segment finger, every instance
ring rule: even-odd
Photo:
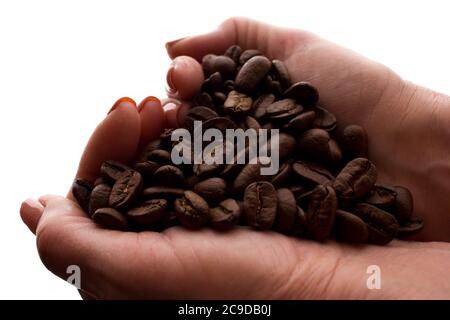
[[[20,214],[23,221],[34,235],[36,232],[36,228],[44,210],[44,208],[41,203],[34,199],[28,199],[21,203]]]
[[[167,82],[168,88],[167,92],[169,97],[177,98],[183,100],[190,100],[199,92],[204,79],[202,67],[196,60],[188,56],[179,56],[174,59],[167,73]]]
[[[149,142],[155,139],[159,136],[166,126],[165,115],[160,100],[152,96],[150,96],[145,99],[139,104],[138,109],[141,121],[141,129],[139,147],[140,148],[145,145]]]
[[[98,177],[100,168],[102,162],[109,159],[121,161],[127,163],[131,161],[135,154],[137,149],[141,133],[140,125],[141,121],[135,102],[129,98],[122,98],[116,102],[104,120],[97,127],[89,140],[81,158],[77,174],[77,177],[83,178],[92,181]]]
[[[200,61],[203,56],[209,53],[221,54],[231,45],[236,44],[240,46],[244,49],[258,49],[270,56],[282,59],[287,55],[286,49],[287,43],[280,43],[279,39],[283,38],[288,29],[278,28],[264,23],[249,19],[240,17],[236,17],[227,20],[221,24],[217,30],[206,34],[184,38],[174,41],[166,43],[166,48],[169,55],[172,59],[182,55],[188,55]],[[295,30],[289,30],[290,33],[295,33]]]
[[[169,128],[175,128],[180,127],[184,123],[184,119],[188,110],[189,110],[190,106],[187,102],[185,102],[174,99],[169,98],[162,102],[164,111],[166,116],[166,123]]]

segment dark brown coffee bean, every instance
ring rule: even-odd
[[[152,225],[158,223],[161,219],[163,215],[167,212],[168,208],[168,204],[167,200],[163,199],[153,199],[147,201],[138,207],[133,208],[127,211],[127,216],[133,221],[139,224],[146,225]]]
[[[161,144],[163,149],[170,150],[174,142],[171,140],[172,136],[172,133],[177,129],[175,128],[168,128],[170,129],[166,129],[162,132],[160,136]]]
[[[84,211],[88,213],[90,196],[93,188],[93,186],[91,182],[85,179],[82,179],[78,178],[73,182],[71,190],[74,197],[80,206],[83,210]]]
[[[293,184],[295,185],[291,185],[289,188],[294,195],[294,196],[296,199],[307,191],[307,190],[304,186],[297,184]]]
[[[203,122],[202,127],[204,131],[211,128],[215,128],[221,131],[221,132],[225,132],[226,129],[236,129],[238,128],[235,122],[228,118],[224,117],[216,117]]]
[[[305,131],[298,139],[298,146],[302,155],[309,159],[319,160],[324,158],[329,160],[330,151],[329,144],[330,140],[330,136],[326,130],[315,128]]]
[[[333,139],[330,139],[328,146],[329,146],[329,152],[328,157],[331,162],[332,163],[336,164],[340,162],[342,160],[343,156],[341,149],[337,142]]]
[[[97,223],[109,229],[125,231],[129,229],[128,223],[126,218],[123,214],[116,210],[112,208],[98,208],[92,216],[92,219]]]
[[[252,104],[252,98],[244,94],[240,93],[236,91],[231,91],[228,95],[227,99],[224,103],[224,111],[228,114],[235,116],[241,116],[247,114],[251,110]]]
[[[193,131],[194,127],[194,121],[204,121],[218,117],[218,114],[213,110],[207,107],[199,106],[189,109],[189,110],[186,115],[184,123],[185,128],[190,131]]]
[[[419,218],[410,218],[412,219],[408,221],[401,224],[398,230],[397,234],[397,238],[401,238],[410,237],[415,235],[419,233],[423,228],[423,220]]]
[[[291,231],[291,235],[297,237],[303,237],[307,229],[308,221],[307,216],[304,210],[299,206],[297,206],[297,212],[295,221]]]
[[[159,230],[163,231],[166,229],[170,228],[179,224],[176,212],[174,211],[167,211],[162,215],[161,220],[159,223]]]
[[[247,116],[236,124],[243,130],[252,129],[257,131],[262,128],[261,127],[257,120],[254,118],[250,116]]]
[[[155,171],[159,168],[160,168],[160,165],[155,162],[151,161],[146,161],[142,162],[139,162],[135,164],[133,168],[141,174],[144,179],[149,180],[151,179]]]
[[[298,205],[303,208],[307,208],[309,203],[310,197],[312,194],[314,190],[314,189],[301,193],[299,196],[296,197],[297,206]]]
[[[274,225],[274,230],[283,233],[288,233],[292,228],[295,222],[297,215],[297,207],[296,200],[293,194],[289,189],[285,188],[277,189],[277,213]]]
[[[211,227],[218,230],[228,230],[230,229],[239,223],[241,215],[241,209],[239,205],[236,200],[230,198],[220,202],[218,206],[209,210],[209,219]]]
[[[364,203],[360,203],[355,206],[353,213],[359,217],[367,224],[369,233],[369,242],[374,244],[383,245],[388,243],[396,236],[399,226],[397,221],[394,216],[387,212],[374,206]]]
[[[337,210],[335,224],[334,228],[336,233],[336,237],[340,240],[351,243],[363,243],[367,241],[369,236],[368,228],[366,224],[362,219],[355,215],[351,213],[341,210]]]
[[[230,57],[224,56],[218,56],[211,54],[207,54],[209,55],[204,56],[202,60],[202,66],[206,76],[208,77],[215,72],[219,72],[224,79],[228,79],[233,77],[236,71],[236,64]]]
[[[89,208],[88,212],[91,217],[97,209],[102,208],[109,207],[109,199],[111,192],[111,188],[109,185],[105,184],[100,184],[93,188],[92,192],[91,193],[89,204]]]
[[[234,90],[234,80],[228,79],[223,84],[221,91],[223,93],[226,95],[228,95],[229,92]]]
[[[291,109],[287,111],[276,115],[270,116],[270,120],[275,123],[276,123],[277,126],[282,126],[286,124],[293,118],[298,115],[303,111],[303,107],[299,105],[296,105],[295,108]]]
[[[201,106],[209,108],[214,110],[215,109],[212,97],[207,93],[205,92],[201,92],[195,97],[193,101],[195,106]]]
[[[259,181],[263,181],[269,179],[269,176],[265,176],[260,174],[262,166],[258,163],[254,164],[250,164],[245,165],[243,169],[240,172],[235,179],[232,184],[232,191],[237,195],[242,194],[248,186],[254,182]]]
[[[272,104],[275,100],[275,96],[272,94],[267,94],[259,96],[255,101],[254,101],[252,109],[254,110],[254,116],[258,121],[263,119],[266,117],[266,113],[268,106]]]
[[[272,60],[272,65],[273,73],[275,77],[280,83],[283,89],[289,88],[290,84],[290,78],[289,73],[283,62],[275,59],[276,60]]]
[[[163,198],[172,200],[176,198],[182,197],[184,194],[184,190],[180,188],[170,187],[158,186],[154,186],[156,187],[150,187],[143,190],[142,195],[143,199],[158,199]]]
[[[406,187],[398,186],[394,186],[394,189],[397,194],[393,210],[393,214],[397,219],[400,222],[408,221],[411,217],[413,212],[413,198],[411,193]]]
[[[184,175],[182,171],[178,167],[171,165],[164,165],[157,169],[153,175],[152,180],[154,184],[162,186],[183,186],[184,182]]]
[[[292,169],[291,171],[291,166],[289,163],[285,163],[283,164],[282,164],[277,173],[271,177],[270,181],[275,188],[278,189],[287,186],[290,180]]]
[[[204,81],[201,88],[202,91],[211,92],[218,90],[221,88],[223,81],[220,72],[216,72],[212,74],[206,79]]]
[[[232,45],[225,51],[224,55],[230,57],[236,64],[237,65],[241,62],[239,61],[242,51],[241,47],[237,45]]]
[[[120,162],[113,160],[107,160],[102,163],[100,170],[102,174],[103,178],[105,178],[108,182],[113,183],[117,180],[127,171],[131,170],[132,169],[128,166]]]
[[[364,202],[378,207],[382,209],[387,209],[391,207],[395,203],[396,199],[397,193],[394,188],[379,185],[375,185],[371,191],[364,197]]]
[[[148,156],[148,160],[149,160],[161,165],[167,164],[171,164],[172,163],[171,159],[171,155],[169,151],[161,149],[156,149],[158,150],[153,150]]]
[[[128,171],[119,178],[113,186],[111,192],[109,199],[109,206],[115,208],[119,210],[124,210],[131,206],[141,193],[143,182],[142,176],[136,171]]]
[[[344,196],[348,197],[359,198],[363,196],[373,188],[377,178],[377,172],[375,166],[367,158],[357,158],[347,163],[347,164],[341,171],[334,181],[333,186],[339,196]]]
[[[296,109],[298,105],[297,104],[294,99],[285,99],[274,102],[268,106],[267,105],[266,112],[267,116],[270,117],[276,116],[281,114],[285,114],[285,113]]]
[[[222,164],[209,164],[204,163],[200,164],[194,164],[193,167],[193,173],[199,177],[201,179],[205,179],[211,177],[215,175],[222,170],[222,169],[224,165]]]
[[[263,181],[255,182],[251,184],[245,189],[244,196],[244,213],[248,224],[253,227],[264,230],[266,229],[270,229],[274,223],[277,211],[277,194],[275,189],[269,182]]]
[[[227,95],[221,92],[220,92],[217,91],[212,94],[212,98],[215,105],[220,105],[221,107],[224,103],[227,97]]]
[[[344,128],[341,139],[340,144],[345,154],[348,159],[359,158],[357,157],[368,158],[368,139],[366,131],[361,127],[357,125],[349,125]]]
[[[301,113],[289,121],[285,126],[288,129],[292,130],[293,133],[301,133],[309,129],[313,126],[315,118],[315,111],[311,110],[310,111],[306,111],[302,113]]]
[[[202,197],[191,191],[185,191],[183,197],[175,200],[175,205],[174,205],[177,216],[179,220],[185,227],[190,228],[199,228],[205,225],[208,219],[209,215],[209,207],[206,201]]]
[[[303,180],[312,185],[318,185],[316,184],[325,185],[330,185],[334,180],[334,176],[327,170],[319,165],[311,162],[305,161],[298,161],[292,164],[292,168],[295,173]]]
[[[216,204],[220,202],[225,199],[226,193],[226,182],[222,179],[217,177],[213,177],[202,181],[198,183],[194,186],[193,191],[202,197],[210,204]]]
[[[100,184],[109,184],[109,182],[105,179],[102,177],[97,178],[94,182],[94,187]]]
[[[267,75],[271,67],[271,62],[266,57],[262,56],[254,56],[245,63],[240,70],[237,75],[235,81],[235,87],[237,91],[242,93],[249,94],[255,91],[258,86],[263,82]]]
[[[325,109],[317,106],[315,109],[315,114],[316,114],[314,122],[315,127],[329,131],[331,131],[335,129],[337,121],[335,116],[332,113]]]
[[[284,97],[296,100],[300,104],[305,107],[315,106],[319,99],[319,95],[317,89],[309,83],[305,82],[298,82],[291,85],[284,93]]]
[[[308,223],[308,232],[311,237],[316,240],[321,241],[325,240],[331,232],[335,219],[337,207],[337,199],[336,194],[333,188],[329,186],[318,185],[313,191],[309,198],[309,202],[307,211]]]
[[[147,160],[149,155],[153,150],[160,149],[162,148],[162,144],[160,139],[155,139],[157,140],[153,140],[146,145],[141,152],[139,157],[138,158],[138,162],[143,162]]]
[[[256,56],[261,56],[262,54],[262,52],[256,49],[246,49],[248,50],[243,51],[241,55],[240,56],[239,63],[242,65],[244,65],[247,61]]]

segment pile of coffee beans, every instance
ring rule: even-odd
[[[161,231],[175,225],[196,229],[207,226],[220,230],[228,230],[240,224],[262,230],[272,230],[289,235],[322,241],[330,237],[353,243],[387,244],[393,239],[414,235],[423,228],[421,219],[413,217],[413,199],[409,189],[399,186],[388,186],[377,184],[377,169],[368,158],[368,138],[364,129],[357,125],[349,125],[336,131],[336,117],[326,109],[318,105],[319,95],[317,89],[307,82],[291,83],[288,71],[282,61],[269,59],[257,50],[243,50],[234,44],[222,55],[209,54],[203,57],[202,63],[205,79],[200,92],[192,102],[193,106],[187,114],[183,128],[193,131],[195,121],[202,121],[203,130],[213,127],[223,132],[227,129],[279,129],[279,149],[280,167],[275,175],[261,175],[262,163],[206,164],[208,163],[174,165],[171,158],[172,147],[181,141],[172,141],[171,134],[176,129],[168,129],[156,140],[149,142],[134,164],[124,164],[113,160],[105,161],[100,168],[101,176],[94,182],[78,179],[73,184],[72,192],[79,204],[94,221],[109,229],[138,231],[143,230]]]

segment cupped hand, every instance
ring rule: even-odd
[[[28,199],[21,206],[21,218],[36,235],[38,251],[43,262],[49,270],[64,279],[69,278],[66,272],[68,265],[78,265],[81,270],[81,295],[86,298],[233,298],[237,299],[294,298],[450,298],[450,285],[447,275],[450,264],[450,247],[447,243],[431,242],[426,243],[395,241],[385,247],[367,245],[353,246],[329,241],[322,243],[288,237],[272,232],[261,232],[242,227],[223,233],[210,230],[190,231],[180,227],[173,227],[161,233],[149,232],[134,233],[106,230],[93,223],[73,200],[70,194],[67,198],[47,195],[37,200]],[[431,212],[425,210],[426,198],[434,195],[414,180],[427,170],[418,165],[434,168],[440,163],[414,162],[427,160],[423,153],[415,154],[407,150],[421,142],[411,129],[416,127],[424,140],[432,139],[433,127],[422,128],[423,117],[436,115],[437,106],[429,105],[432,111],[414,110],[414,97],[418,93],[389,70],[321,39],[302,31],[280,29],[243,19],[228,20],[212,34],[184,39],[168,46],[170,56],[189,55],[199,59],[206,52],[221,52],[234,42],[245,48],[259,48],[271,56],[284,60],[294,80],[308,80],[319,88],[323,105],[336,113],[342,123],[361,123],[367,130],[371,138],[370,152],[384,178],[410,187],[414,193],[419,214],[428,226],[423,238],[448,240],[448,229],[438,223],[447,221],[442,215],[448,213],[434,202],[444,203],[437,196],[430,201]],[[180,115],[176,103],[163,109],[158,99],[148,98],[137,107],[131,99],[121,99],[94,132],[81,159],[77,176],[92,180],[98,176],[102,160],[113,159],[129,162],[142,145],[158,136],[167,123],[174,124]],[[184,58],[183,65],[172,73],[171,83],[180,98],[187,99],[199,89],[202,77],[198,65],[188,58]],[[366,269],[372,265],[380,266],[381,273],[381,289],[368,290]],[[181,75],[187,67],[194,73],[190,79]],[[438,183],[431,178],[421,183],[426,186]],[[418,176],[408,177],[413,168]],[[397,142],[403,142],[405,150]],[[440,147],[436,141],[432,147]]]

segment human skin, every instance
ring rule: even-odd
[[[380,182],[407,186],[414,195],[416,215],[424,219],[426,227],[414,241],[394,241],[386,246],[361,245],[355,246],[329,240],[323,243],[289,237],[269,231],[262,232],[240,227],[224,234],[210,230],[191,231],[180,227],[173,227],[161,233],[149,232],[134,233],[105,230],[95,224],[82,212],[69,193],[68,197],[48,195],[37,200],[29,199],[22,204],[21,217],[37,238],[37,247],[42,261],[50,271],[66,280],[66,266],[75,264],[81,267],[81,293],[84,298],[220,298],[248,299],[307,298],[369,299],[450,298],[450,284],[447,273],[450,267],[450,204],[446,199],[450,191],[450,155],[448,151],[450,111],[449,97],[418,86],[404,80],[384,66],[302,30],[283,29],[242,18],[233,18],[223,23],[217,30],[205,35],[190,37],[167,44],[168,53],[174,60],[168,75],[169,95],[180,100],[188,100],[199,90],[203,77],[198,61],[206,53],[222,53],[230,44],[238,44],[244,48],[258,48],[270,57],[284,60],[293,81],[310,81],[320,92],[320,104],[334,113],[343,125],[353,123],[363,126],[368,132],[370,157],[377,166]],[[163,106],[156,98],[148,98],[137,107],[131,99],[118,100],[114,108],[93,133],[81,159],[77,176],[93,180],[98,176],[98,168],[103,160],[114,159],[129,162],[141,146],[159,135],[164,126],[177,126],[187,108],[187,103],[172,101]],[[381,268],[381,290],[369,290],[366,285],[367,269],[372,264]]]

